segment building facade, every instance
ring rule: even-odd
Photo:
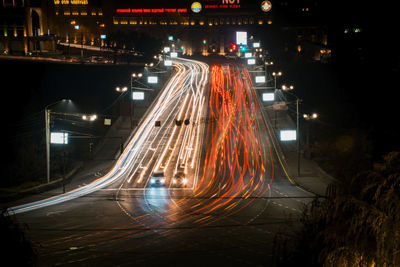
[[[24,54],[28,53],[30,51],[44,51],[55,50],[55,38],[50,33],[49,26],[47,2],[38,0],[1,0],[0,5],[0,49],[3,53]]]
[[[266,44],[281,36],[270,36],[270,32],[276,30],[283,33],[281,46],[287,51],[300,55],[310,55],[316,60],[330,54],[326,29],[314,23],[315,14],[320,14],[320,1],[312,0],[295,1],[291,0],[270,1],[256,0],[198,0],[186,1],[182,0],[168,1],[153,0],[145,1],[101,0],[0,0],[0,51],[11,52],[50,51],[55,49],[55,43],[117,48],[140,51],[140,47],[132,40],[139,35],[149,35],[163,42],[170,36],[174,36],[176,43],[185,55],[201,54],[205,55],[214,54],[225,55],[235,52],[235,32],[246,31],[249,36],[254,36]]]

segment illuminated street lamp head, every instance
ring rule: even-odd
[[[87,115],[82,115],[82,120],[89,121],[95,121],[97,119],[97,115],[95,114],[93,114],[89,116]]]
[[[278,73],[274,72],[271,74],[274,76],[281,76],[282,74],[282,72],[276,72]]]
[[[127,86],[121,87],[118,86],[118,88],[117,86],[115,90],[118,92],[125,92],[129,89],[128,88]]]
[[[318,118],[318,114],[316,113],[312,113],[311,115],[307,114],[303,114],[303,118],[307,120],[313,120]]]
[[[282,90],[287,91],[295,89],[294,88],[294,86],[292,85],[288,86],[284,85],[282,85]]]

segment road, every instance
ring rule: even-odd
[[[253,87],[247,70],[234,64],[208,66],[202,62],[178,58],[174,63],[176,71],[145,115],[122,154],[112,169],[104,176],[95,180],[90,184],[51,198],[10,208],[9,212],[16,214],[17,219],[29,226],[28,236],[38,245],[38,266],[133,266],[273,266],[275,241],[279,235],[289,235],[298,224],[298,219],[303,205],[311,200],[313,195],[294,186],[284,167],[269,125],[263,117],[261,104]],[[165,175],[165,186],[151,186],[152,174],[161,172]],[[173,182],[177,173],[184,175],[187,183],[178,185]]]

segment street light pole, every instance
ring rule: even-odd
[[[131,125],[131,129],[135,128],[134,127],[133,122],[134,109],[132,96],[133,92],[133,82],[134,82],[133,78],[135,78],[135,81],[143,76],[143,73],[132,73],[130,79],[130,97],[129,95],[130,101],[130,111]]]
[[[47,109],[47,106],[45,109],[45,121],[46,143],[46,171],[47,183],[51,182],[50,181],[50,110]]]
[[[71,100],[63,99],[62,100],[55,102],[46,106],[45,109],[45,127],[46,141],[45,139],[46,145],[46,171],[47,183],[51,182],[50,181],[50,116],[51,112],[49,108],[49,107],[57,104],[61,102],[69,101]]]
[[[297,175],[300,176],[300,139],[299,122],[299,104],[300,100],[298,97],[296,100],[296,109],[297,127],[296,131],[297,145]]]

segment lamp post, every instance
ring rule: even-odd
[[[300,107],[300,102],[303,101],[294,94],[288,91],[294,89],[294,86],[287,86],[283,85],[282,88],[282,90],[296,98],[296,132],[297,160],[297,175],[300,176],[300,115],[299,111]]]
[[[143,73],[132,73],[130,83],[130,98],[132,98],[133,88],[133,82],[142,77],[143,75]],[[133,129],[133,118],[134,112],[133,99],[130,99],[131,104],[130,105],[130,111],[131,125],[131,129]],[[153,64],[152,62],[151,64]]]
[[[68,99],[63,99],[61,100],[50,104],[45,107],[45,121],[46,147],[46,171],[47,183],[51,182],[50,181],[50,116],[51,110],[48,108],[61,102],[72,101]]]
[[[277,86],[277,78],[278,76],[282,76],[282,72],[273,72],[272,74],[274,78],[274,87],[276,90]]]
[[[318,119],[319,115],[317,113],[314,113],[310,114],[303,114],[303,118],[307,121],[309,122],[307,122],[306,141],[306,154],[308,158],[310,154],[310,145],[309,141],[310,129],[311,124],[309,123],[312,121]]]
[[[46,141],[45,139],[46,145],[46,171],[47,183],[51,182],[50,181],[51,176],[50,165],[50,144],[53,142],[58,144],[60,140],[52,141],[53,139],[50,129],[51,113],[61,115],[67,116],[81,117],[82,120],[90,121],[94,121],[97,119],[97,115],[94,114],[90,115],[75,114],[71,113],[65,113],[53,112],[48,108],[50,107],[57,104],[61,102],[71,102],[71,100],[67,99],[63,99],[61,100],[50,104],[45,107],[45,127]],[[65,140],[66,136],[65,132],[62,132],[62,144],[65,144]],[[65,194],[64,180],[63,182],[63,191]],[[54,135],[61,134],[59,133],[53,133]]]
[[[272,61],[265,61],[264,63],[265,69],[264,67],[265,71],[265,76],[267,81],[268,80],[267,71],[267,67],[270,66],[274,65],[274,62]]]

